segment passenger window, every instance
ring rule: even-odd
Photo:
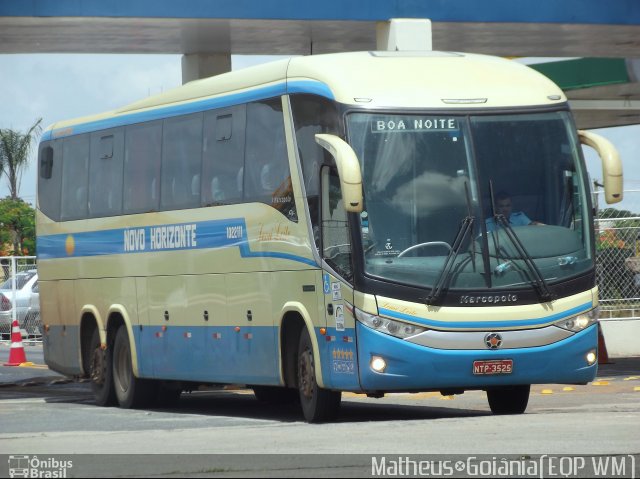
[[[123,205],[124,213],[139,213],[159,210],[161,142],[162,136],[162,122],[151,122],[143,124],[129,126],[126,130],[124,166],[123,197]]]
[[[59,140],[43,145],[40,150],[38,193],[38,206],[41,212],[51,219],[56,221],[60,219],[61,192],[62,174],[62,140]]]
[[[200,181],[202,150],[202,114],[185,116],[164,120],[162,151],[161,209],[166,210],[199,207],[200,201]]]
[[[103,131],[92,134],[91,139],[91,155],[89,169],[90,184],[89,199],[89,217],[111,216],[121,214],[122,209],[124,151],[124,128],[108,132]]]
[[[81,136],[70,137],[63,140],[63,155],[64,161],[62,179],[62,192],[61,215],[61,220],[70,220],[86,218],[88,213],[88,183],[89,135],[79,135]]]
[[[245,133],[246,108],[243,104],[226,109],[209,112],[205,114],[204,122],[202,192],[202,199],[201,204],[205,206],[231,204],[242,202],[243,184],[244,147]]]
[[[247,111],[246,152],[245,157],[245,202],[253,201],[268,204],[279,211],[292,221],[297,221],[297,214],[294,200],[284,132],[284,120],[280,98],[247,104]]]

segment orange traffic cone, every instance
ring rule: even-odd
[[[8,363],[5,363],[4,366],[19,366],[27,362],[25,353],[24,348],[22,342],[22,337],[19,326],[18,321],[14,320],[12,324],[11,345],[9,359]]]
[[[598,364],[611,364],[611,361],[609,359],[604,338],[600,324],[598,324]]]

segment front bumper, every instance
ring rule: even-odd
[[[544,346],[514,349],[484,350],[443,350],[418,345],[375,331],[357,322],[358,353],[361,388],[365,391],[420,391],[450,389],[480,389],[492,386],[553,383],[566,384],[584,384],[594,379],[597,372],[597,363],[589,366],[585,357],[589,351],[597,350],[597,324],[566,339]],[[477,360],[493,360],[508,359],[514,360],[512,374],[490,375],[473,375],[473,362]],[[387,366],[383,373],[374,372],[370,366],[372,356],[379,356],[385,359]]]

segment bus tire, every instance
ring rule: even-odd
[[[131,350],[127,331],[125,326],[120,326],[117,331],[113,351],[113,383],[116,397],[121,408],[127,409],[144,407],[149,405],[154,395],[154,384],[151,380],[146,380],[135,377],[132,367],[131,356]]]
[[[499,415],[522,414],[526,410],[528,403],[530,391],[530,385],[518,385],[516,386],[508,386],[492,388],[487,390],[487,396],[490,408],[493,414]]]
[[[252,386],[256,399],[260,402],[271,404],[279,404],[286,405],[298,402],[299,398],[298,390],[289,388],[277,386]]]
[[[301,332],[299,340],[297,374],[299,396],[303,414],[306,421],[310,423],[324,422],[335,417],[339,409],[342,394],[338,391],[332,391],[319,387],[316,380],[316,368],[313,351],[313,347],[308,330],[305,327]]]
[[[108,347],[104,350],[101,347],[100,338],[98,329],[94,329],[89,346],[89,376],[91,380],[91,388],[97,405],[103,407],[116,405],[116,398],[113,383],[112,370],[112,348]]]

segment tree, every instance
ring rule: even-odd
[[[0,129],[0,171],[8,178],[10,197],[13,199],[18,199],[18,194],[22,173],[29,161],[32,147],[37,140],[41,132],[41,123],[42,119],[40,118],[30,127],[26,134],[9,129]]]
[[[35,255],[35,247],[36,243],[35,234],[35,210],[27,203],[19,198],[15,199],[8,197],[0,201],[0,236],[1,245],[11,244],[11,251],[3,250],[0,254],[5,254],[18,256],[24,254],[31,255]]]

